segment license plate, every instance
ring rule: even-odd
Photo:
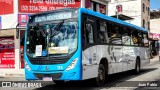
[[[52,81],[52,77],[43,77],[43,81]]]

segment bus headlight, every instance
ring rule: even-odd
[[[27,62],[25,60],[25,68],[30,71],[31,69]]]
[[[66,68],[66,71],[70,70],[74,68],[78,60],[78,58],[77,58],[75,59],[74,59],[70,65]]]

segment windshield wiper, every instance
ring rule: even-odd
[[[53,35],[50,36],[51,38],[56,35],[58,31],[62,26],[64,22],[64,20],[63,20],[60,22],[55,26],[53,31],[54,31]]]

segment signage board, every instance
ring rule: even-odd
[[[7,37],[3,38],[0,38],[0,68],[14,68],[15,60],[14,44],[14,37],[10,37],[6,38]]]
[[[14,0],[0,0],[0,15],[10,14],[14,13],[14,8],[13,5],[14,7],[13,1]]]
[[[53,10],[65,8],[77,8],[81,6],[81,0],[20,0],[18,1],[19,3],[19,12],[22,13],[36,13],[40,12]]]
[[[29,15],[30,14],[18,14],[18,19],[19,27],[26,27],[27,21],[28,23]]]

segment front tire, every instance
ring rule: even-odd
[[[100,64],[99,67],[98,71],[98,75],[96,79],[97,86],[103,86],[103,85],[105,81],[105,68],[103,64]]]

